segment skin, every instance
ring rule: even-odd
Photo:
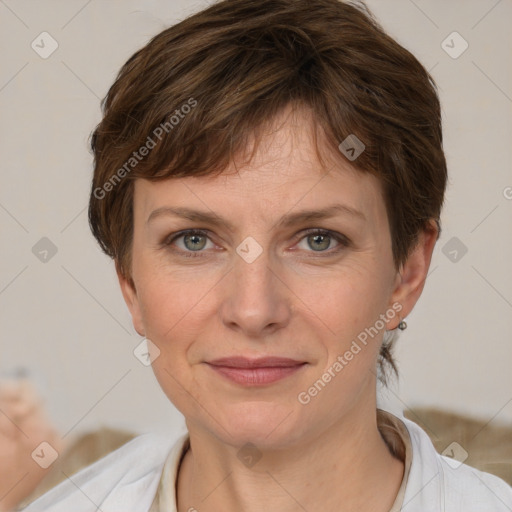
[[[434,227],[420,234],[418,243],[399,272],[394,266],[388,220],[380,183],[374,176],[356,171],[341,154],[330,156],[324,169],[317,160],[313,144],[311,112],[287,108],[262,141],[251,163],[234,163],[220,176],[176,178],[158,182],[135,181],[132,283],[117,270],[121,288],[138,333],[148,338],[161,351],[153,363],[154,373],[167,396],[184,415],[192,444],[181,465],[177,489],[178,511],[277,511],[390,511],[403,477],[404,465],[390,453],[376,426],[376,362],[384,331],[398,326],[398,313],[306,406],[298,401],[298,395],[312,386],[360,334],[396,303],[401,305],[400,318],[406,318],[422,292],[437,234]],[[250,357],[281,356],[308,362],[298,373],[263,387],[243,387],[214,372],[204,361],[235,355]],[[307,209],[316,210],[338,203],[360,211],[365,218],[345,212],[329,219],[309,221],[282,229],[277,223],[282,216]],[[215,213],[233,223],[233,229],[161,214],[146,222],[155,209],[179,206]],[[250,264],[235,251],[249,235],[262,247],[262,253]],[[192,228],[208,230],[207,238],[188,242],[182,237],[165,246],[173,233]],[[254,466],[246,467],[236,455],[250,441],[261,458]],[[350,239],[346,246],[329,237],[318,241],[304,230],[315,228],[330,230]]]
[[[48,442],[59,455],[67,448],[67,444],[61,438],[57,430],[48,418],[44,408],[44,403],[29,380],[23,379],[12,383],[0,382],[0,512],[8,512],[30,495],[43,478],[51,471],[52,467],[44,468],[37,464],[32,457],[34,450],[43,442]],[[41,453],[39,449],[36,453]]]

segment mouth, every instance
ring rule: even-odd
[[[288,358],[270,357],[252,359],[241,357],[228,357],[214,360],[206,363],[210,368],[223,377],[243,386],[260,386],[270,384],[279,381],[296,373],[302,369],[308,363]]]

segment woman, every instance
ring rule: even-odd
[[[413,423],[376,408],[376,382],[396,370],[392,355],[393,339],[421,295],[440,228],[439,220],[447,177],[442,142],[440,105],[432,78],[414,57],[384,32],[366,8],[332,0],[223,0],[159,34],[124,64],[104,103],[104,117],[92,136],[95,165],[89,210],[91,228],[103,250],[115,260],[119,282],[137,332],[148,340],[148,357],[163,391],[186,418],[188,433],[175,442],[144,434],[73,477],[27,507],[26,511],[281,511],[512,511],[512,490],[504,481],[437,454],[426,433]]]

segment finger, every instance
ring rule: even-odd
[[[18,382],[14,381],[2,381],[0,384],[0,399],[7,400],[18,400],[22,394],[22,390]]]
[[[0,408],[0,436],[6,437],[12,441],[16,439],[20,434],[23,435],[21,426],[17,420]]]

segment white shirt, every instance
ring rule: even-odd
[[[173,441],[159,434],[144,434],[138,436],[113,452],[67,479],[24,508],[22,512],[176,512],[176,480],[179,464],[189,441],[189,435],[185,434]],[[395,431],[403,443],[405,468],[403,481],[391,512],[512,512],[512,487],[496,476],[478,470],[437,453],[428,435],[414,422],[378,409],[379,430],[383,424],[389,431]]]

